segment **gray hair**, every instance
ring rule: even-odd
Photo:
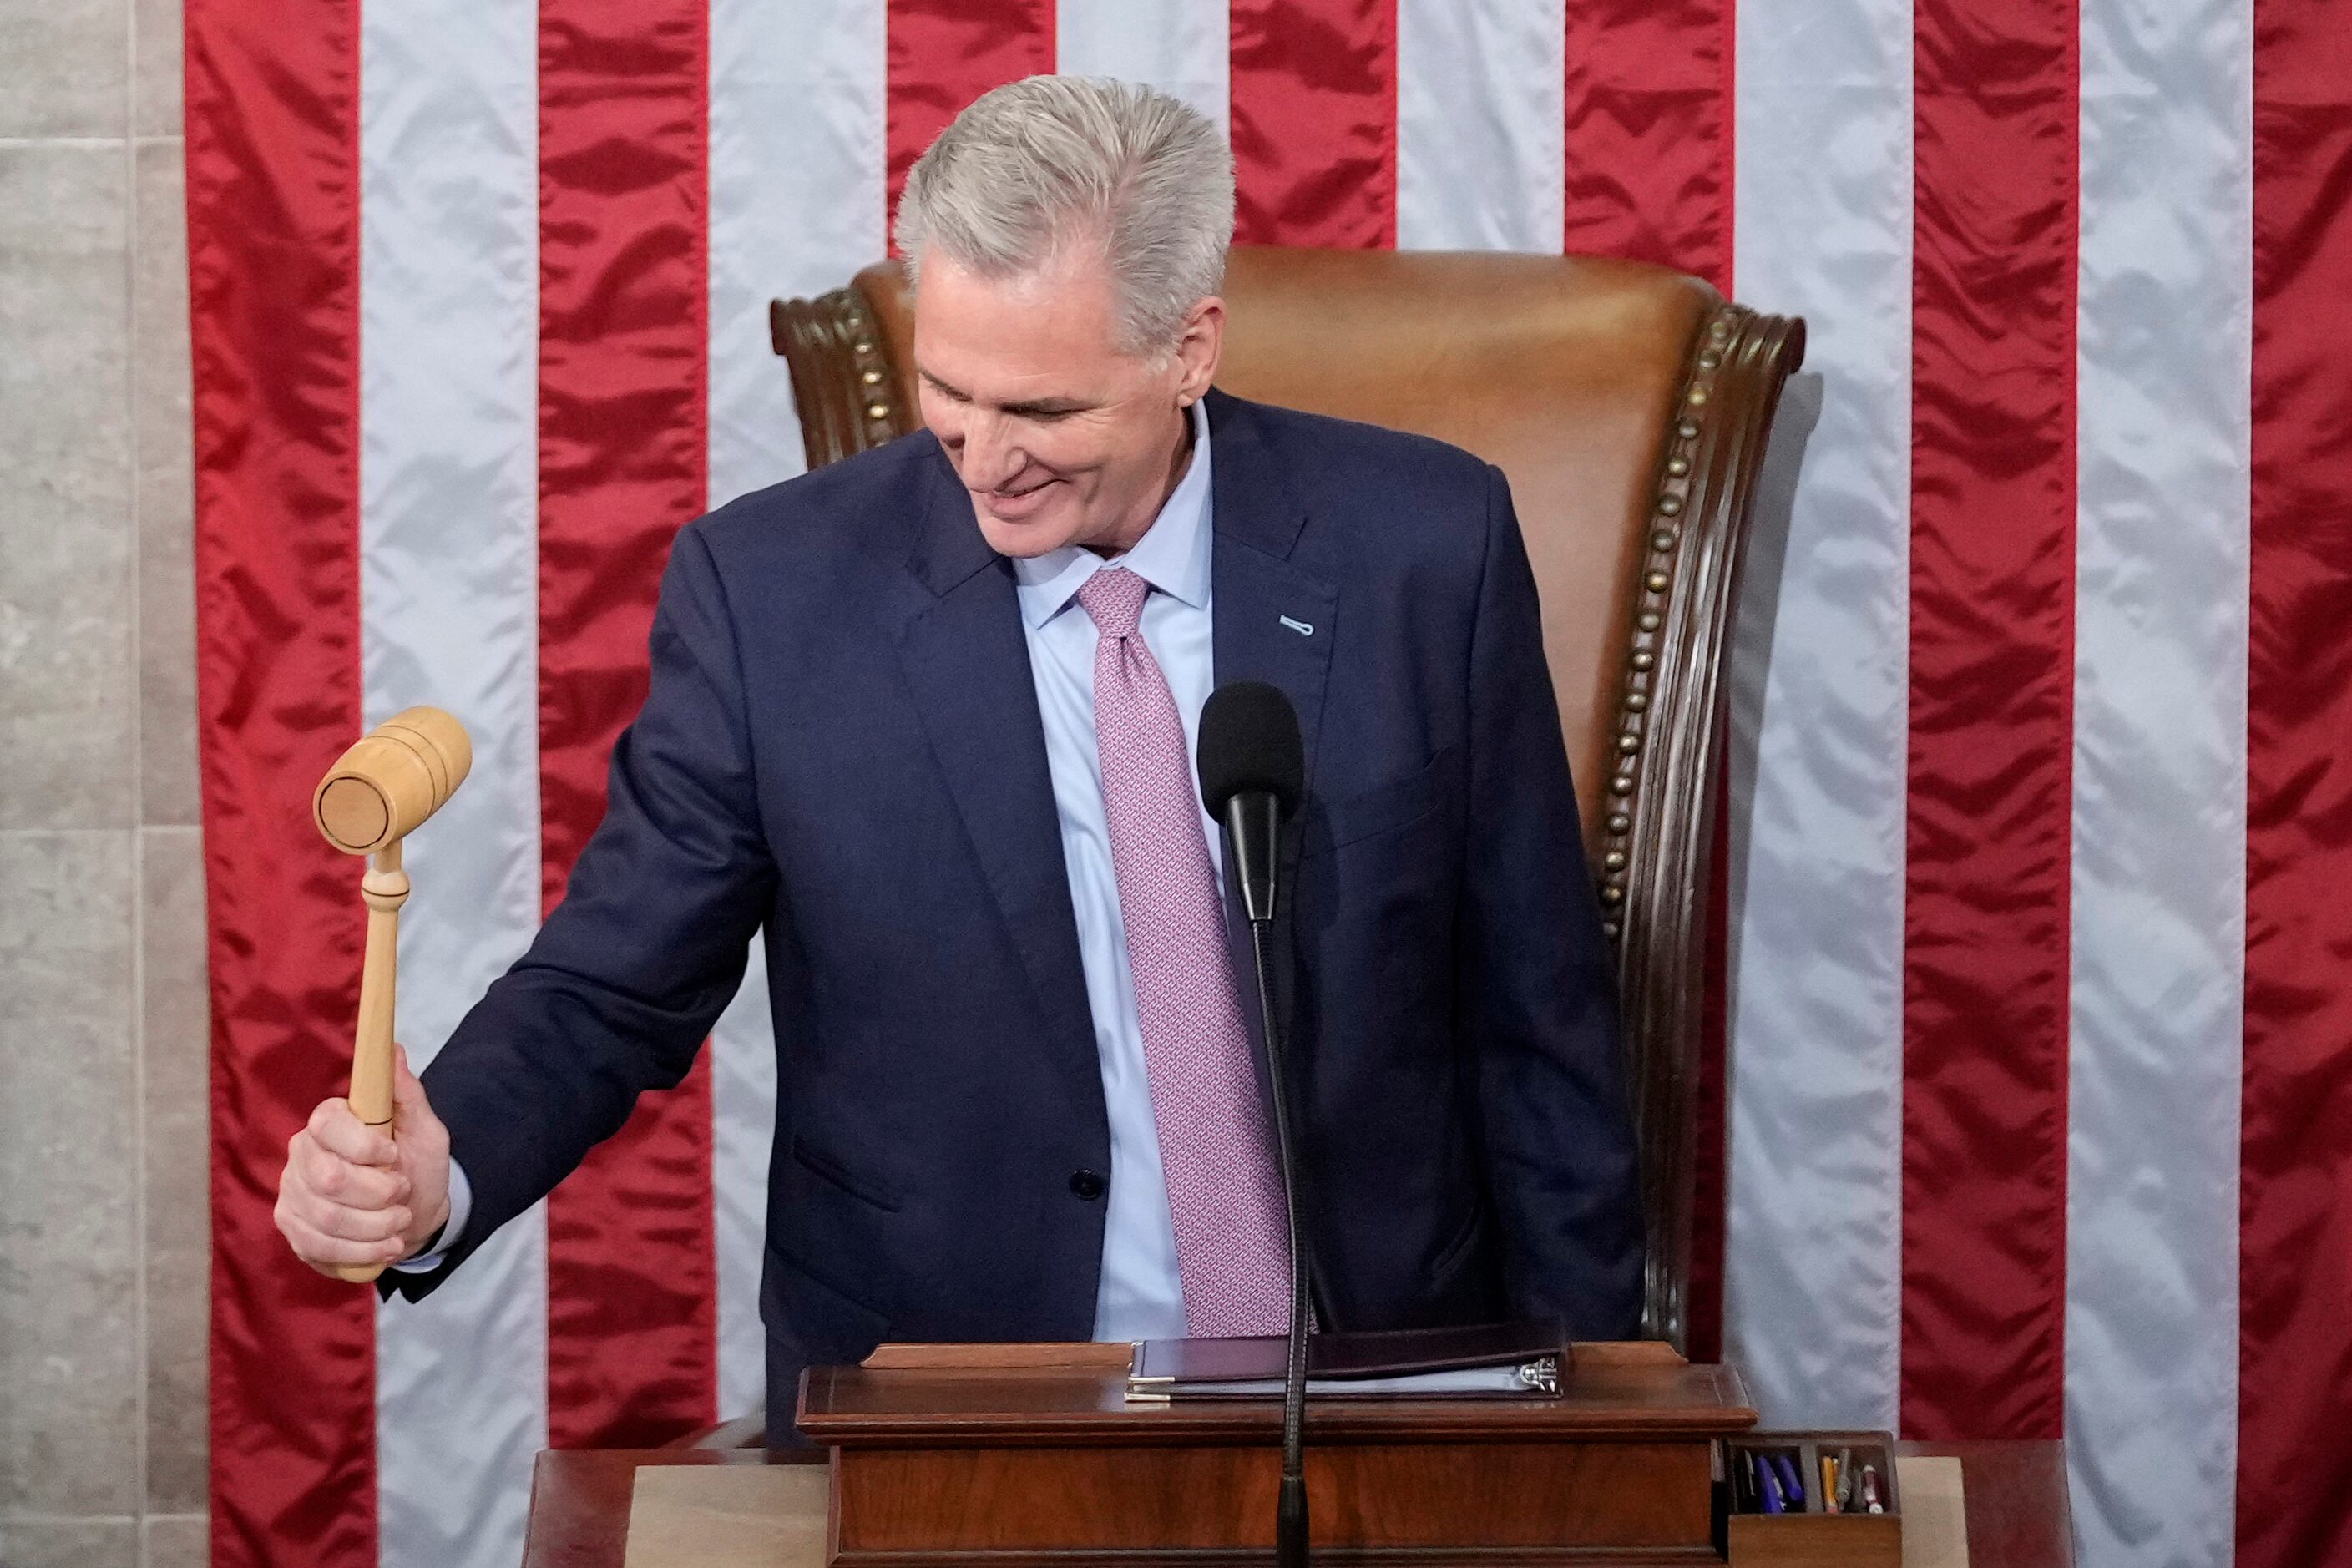
[[[1014,277],[1035,269],[1074,245],[1099,247],[1110,267],[1127,350],[1151,354],[1171,351],[1192,306],[1220,290],[1235,217],[1232,153],[1213,123],[1188,104],[1151,88],[1106,78],[1035,76],[995,89],[965,108],[912,166],[898,212],[894,235],[913,277],[929,246],[987,278]]]

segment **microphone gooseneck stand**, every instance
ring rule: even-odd
[[[1277,1568],[1307,1568],[1308,1510],[1303,1473],[1304,1412],[1308,1338],[1310,1271],[1304,1231],[1284,1047],[1272,998],[1268,946],[1279,896],[1281,829],[1304,795],[1305,759],[1297,716],[1286,694],[1266,683],[1239,680],[1216,689],[1202,708],[1197,752],[1202,805],[1224,830],[1228,850],[1227,883],[1239,889],[1242,910],[1249,924],[1272,1106],[1276,1158],[1285,1205],[1291,1276],[1276,1552]]]
[[[1309,1290],[1307,1260],[1300,1210],[1285,1056],[1269,982],[1268,940],[1274,913],[1272,866],[1265,867],[1267,899],[1245,898],[1261,1018],[1267,1052],[1276,1151],[1284,1195],[1291,1278],[1283,1415],[1282,1465],[1277,1503],[1276,1568],[1307,1568],[1308,1511],[1303,1475],[1304,1406],[1307,1367]],[[1274,795],[1255,791],[1237,794],[1226,803],[1226,825],[1230,845],[1261,844],[1273,849],[1281,812]],[[1237,868],[1246,889],[1254,881],[1245,864]],[[1254,806],[1262,819],[1254,825],[1247,821]]]

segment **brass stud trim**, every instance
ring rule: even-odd
[[[1627,728],[1615,740],[1618,764],[1606,787],[1614,799],[1603,824],[1612,839],[1626,839],[1633,828],[1632,800],[1636,789],[1635,763],[1644,742],[1640,717],[1651,708],[1647,675],[1657,667],[1658,654],[1648,643],[1663,627],[1664,618],[1654,603],[1636,611],[1633,644],[1627,656],[1631,670],[1621,704]],[[1703,433],[1701,415],[1712,398],[1712,383],[1728,351],[1736,324],[1745,312],[1727,305],[1709,320],[1685,376],[1672,434],[1682,444],[1696,443]],[[1653,508],[1657,523],[1649,536],[1652,551],[1663,555],[1675,551],[1680,540],[1679,518],[1690,499],[1681,488],[1660,485]],[[1622,847],[1612,847],[1602,860],[1609,875],[1600,888],[1600,897],[1612,910],[1623,902],[1630,858]],[[1663,465],[1665,480],[1685,480],[1696,464],[1687,449],[1667,454]],[[1674,586],[1670,572],[1655,563],[1644,570],[1641,583],[1651,595],[1664,595]],[[1603,934],[1614,942],[1622,936],[1622,924],[1613,914],[1603,921]]]
[[[866,413],[869,418],[878,422],[888,418],[891,410],[887,403],[875,402],[866,405]]]

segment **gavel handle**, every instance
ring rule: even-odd
[[[396,983],[398,912],[411,888],[401,863],[402,841],[395,839],[375,853],[362,885],[368,917],[349,1103],[361,1121],[391,1135],[393,1114],[394,1042]],[[355,1283],[372,1282],[382,1273],[382,1264],[338,1266],[336,1277]]]

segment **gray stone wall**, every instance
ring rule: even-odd
[[[0,0],[0,1563],[9,1568],[179,1568],[205,1562],[205,1054],[202,879],[195,764],[179,0]]]

